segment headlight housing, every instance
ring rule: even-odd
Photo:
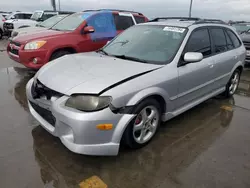
[[[112,97],[108,96],[104,96],[86,95],[73,95],[66,101],[65,106],[69,107],[82,111],[89,112],[101,110],[107,107],[108,107],[112,100]]]
[[[46,44],[46,41],[33,41],[28,43],[27,43],[24,48],[26,50],[33,50],[41,48],[42,46]]]

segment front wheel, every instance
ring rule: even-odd
[[[134,111],[136,115],[136,116],[129,124],[124,133],[123,138],[123,142],[129,147],[133,149],[141,148],[150,142],[155,134],[160,124],[161,120],[160,121],[161,115],[161,109],[159,104],[156,100],[152,99],[146,99],[138,105],[137,106]]]
[[[61,57],[65,55],[71,54],[69,51],[61,50],[59,51],[58,51],[52,54],[51,59],[50,57],[50,61],[54,60]]]
[[[241,73],[238,69],[236,70],[235,70],[229,81],[226,86],[226,91],[224,92],[224,96],[228,98],[234,95],[238,87],[240,81],[240,77]]]

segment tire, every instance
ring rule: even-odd
[[[138,115],[130,122],[124,132],[122,140],[123,144],[127,146],[132,149],[137,149],[142,147],[148,144],[152,139],[155,135],[158,129],[161,122],[161,112],[162,112],[161,108],[159,104],[156,100],[152,99],[146,99],[140,103],[135,107],[134,112],[134,113]],[[144,123],[143,119],[143,114],[145,114],[147,118],[145,118],[147,123]],[[153,113],[153,111],[156,115],[150,118],[149,117],[154,114]]]
[[[0,39],[4,38],[3,37],[3,32],[1,28],[0,30]]]
[[[59,51],[58,51],[52,54],[51,59],[50,57],[50,61],[54,60],[65,55],[71,54],[69,51],[61,50]]]
[[[234,95],[238,87],[240,79],[241,74],[240,70],[236,69],[228,82],[226,86],[226,90],[225,91],[223,94],[223,96],[226,96],[224,97],[229,98]]]

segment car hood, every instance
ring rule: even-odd
[[[16,37],[15,40],[18,42],[22,43],[26,43],[30,41],[42,39],[45,40],[45,38],[53,37],[54,36],[62,35],[66,32],[51,30],[44,30],[40,32],[33,32],[28,35],[21,35]]]
[[[43,84],[49,88],[64,94],[69,95],[76,93],[97,94],[101,92],[105,89],[111,86],[134,78],[142,74],[162,67],[162,65],[147,64],[143,63],[124,60],[108,56],[104,56],[95,52],[88,53],[78,54],[72,55],[68,55],[50,62],[39,70],[35,77]]]
[[[250,33],[244,33],[240,35],[240,36],[242,40],[242,41],[246,42],[250,42]]]
[[[43,31],[48,30],[48,28],[40,27],[28,27],[24,28],[16,29],[15,31],[19,33],[17,34],[33,34],[33,32],[39,32]]]

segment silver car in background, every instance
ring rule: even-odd
[[[152,22],[137,25],[128,29],[114,39],[103,48],[96,52],[68,55],[55,60],[41,68],[34,77],[28,83],[26,89],[29,107],[31,113],[49,133],[59,138],[68,149],[76,153],[91,155],[117,155],[119,150],[120,142],[132,148],[140,148],[150,142],[158,129],[161,121],[166,121],[184,112],[210,98],[220,94],[229,97],[234,94],[238,86],[245,59],[246,52],[245,48],[236,32],[229,26],[220,22],[198,19],[185,18],[165,19],[156,19]]]

